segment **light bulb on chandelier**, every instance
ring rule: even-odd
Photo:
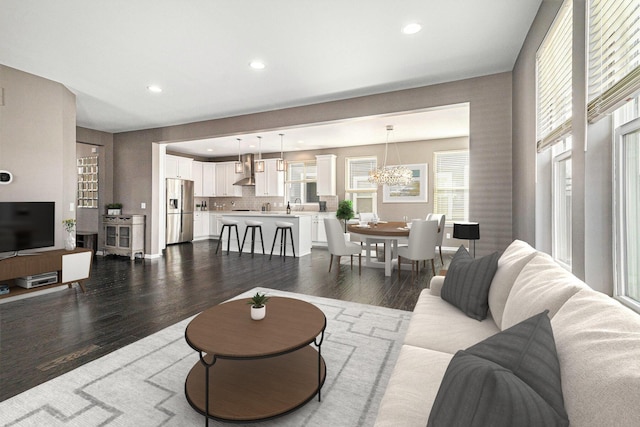
[[[383,165],[382,167],[373,170],[369,172],[369,182],[379,185],[404,185],[411,182],[413,173],[410,169],[402,165],[394,166],[386,166],[389,139],[389,135],[393,129],[393,125],[386,125],[387,135],[385,146],[385,155]],[[396,151],[398,158],[398,162],[401,163],[399,153],[396,144]]]

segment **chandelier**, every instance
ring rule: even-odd
[[[404,166],[386,166],[389,138],[390,132],[393,131],[393,125],[386,125],[387,135],[385,146],[385,153],[383,166],[369,172],[369,182],[379,185],[404,185],[411,182],[413,174],[411,170]],[[400,157],[396,144],[396,151],[398,155],[398,160],[400,163]]]

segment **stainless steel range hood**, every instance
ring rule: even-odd
[[[240,157],[243,165],[243,178],[233,184],[233,185],[250,186],[255,186],[254,165],[254,154],[246,154]]]

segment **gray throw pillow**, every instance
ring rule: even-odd
[[[441,298],[457,307],[470,317],[477,320],[483,320],[487,317],[488,309],[488,297],[490,285],[497,270],[499,255],[498,251],[490,255],[476,259],[472,258],[465,247],[461,245],[451,261],[445,277],[441,292]]]
[[[550,321],[545,311],[456,354],[447,368],[429,417],[428,427],[451,426],[569,426],[562,394],[559,364]]]

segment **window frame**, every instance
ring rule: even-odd
[[[560,224],[567,220],[567,214],[566,210],[560,211],[560,202],[566,203],[566,199],[564,202],[560,198],[566,198],[566,175],[564,181],[559,182],[559,167],[567,161],[572,162],[571,140],[571,136],[566,136],[561,142],[553,147],[556,152],[552,159],[552,255],[555,261],[568,271],[572,271],[572,236],[571,217],[569,220],[569,228],[564,236],[560,236]],[[561,248],[569,253],[569,260],[561,259],[559,253],[561,252],[560,243],[562,237],[567,243],[566,248]],[[568,207],[569,218],[572,210],[571,200],[569,200]],[[573,178],[571,175],[571,198],[573,195]]]
[[[469,180],[470,182],[470,151],[467,147],[466,149],[461,149],[434,151],[433,156],[433,202],[433,212],[437,214],[444,214],[446,219],[445,218],[446,224],[450,225],[454,222],[462,222],[469,221],[470,189]],[[458,191],[462,190],[465,198],[463,212],[463,218],[457,218],[447,210],[445,211],[440,210],[438,204],[439,185],[438,174],[438,156],[446,154],[454,154],[457,153],[466,153],[467,159],[464,180],[465,185],[462,187],[456,187],[452,186],[442,190],[443,191]]]
[[[316,178],[312,179],[306,178],[310,175],[307,172],[307,168],[312,165],[317,167],[317,163],[315,159],[310,159],[306,160],[290,160],[286,162],[285,189],[285,202],[296,203],[290,199],[291,187],[292,184],[302,184],[301,190],[302,194],[300,205],[306,206],[317,205],[317,201],[307,202],[307,183],[317,183],[317,169],[316,172]],[[291,167],[300,164],[304,165],[304,179],[300,180],[291,180]]]
[[[352,176],[351,174],[352,170],[351,164],[356,161],[370,161],[374,169],[377,168],[377,156],[359,156],[355,157],[345,157],[345,199],[353,201],[353,208],[355,213],[360,213],[358,202],[358,198],[371,198],[372,209],[372,213],[377,214],[377,198],[378,188],[375,184],[371,184],[370,188],[351,188]],[[368,174],[367,176],[367,184],[368,182]]]
[[[624,215],[626,199],[622,183],[625,171],[623,167],[623,162],[625,153],[623,141],[625,136],[633,133],[640,133],[640,117],[632,120],[617,127],[614,132],[613,153],[613,172],[612,195],[613,193],[612,214],[613,219],[612,230],[613,239],[614,289],[614,298],[640,314],[640,299],[637,300],[631,297],[627,291],[629,286],[625,277],[627,276],[625,242],[628,237],[626,222]],[[640,287],[640,283],[636,283],[635,286]],[[640,163],[640,154],[638,157]],[[637,169],[640,170],[640,164]]]

